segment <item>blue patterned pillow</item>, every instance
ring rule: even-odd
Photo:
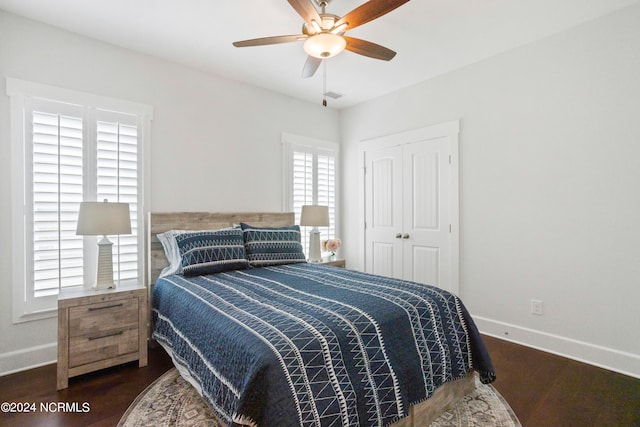
[[[249,268],[245,253],[242,230],[237,228],[219,230],[183,233],[175,236],[182,260],[181,262],[184,275],[189,276],[203,275],[225,271]]]
[[[300,229],[298,225],[275,228],[261,227],[254,227],[241,222],[241,227],[243,232],[245,248],[249,263],[255,267],[307,262],[301,244],[300,233]]]

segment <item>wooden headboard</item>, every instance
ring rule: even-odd
[[[148,288],[152,288],[164,267],[168,265],[164,250],[156,235],[169,230],[208,230],[224,228],[243,222],[257,226],[279,227],[294,224],[294,212],[280,213],[250,212],[241,213],[237,212],[220,213],[198,212],[184,212],[158,213],[150,212],[148,221],[149,231]]]

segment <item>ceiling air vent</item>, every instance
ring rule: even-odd
[[[335,99],[337,99],[345,95],[329,91],[324,93],[324,96],[329,97]]]

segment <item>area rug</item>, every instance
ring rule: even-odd
[[[119,422],[117,427],[140,427],[144,426],[165,427],[222,427],[226,425],[216,417],[195,389],[180,376],[177,370],[173,368],[164,374],[142,392],[130,406]],[[476,389],[455,406],[444,413],[430,426],[435,427],[472,427],[476,426],[491,427],[520,427],[520,423],[508,404],[492,385],[483,385],[476,378]]]

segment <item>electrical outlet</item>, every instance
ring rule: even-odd
[[[531,313],[535,315],[539,315],[542,316],[543,314],[543,301],[541,300],[531,299]]]

